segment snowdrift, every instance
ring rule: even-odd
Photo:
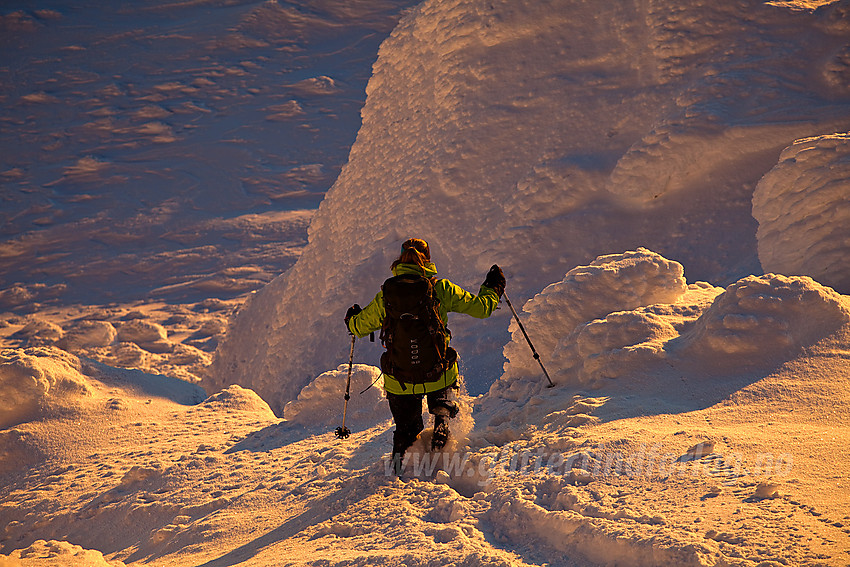
[[[73,407],[92,397],[92,387],[87,377],[82,374],[82,364],[78,358],[57,348],[43,347],[37,347],[23,351],[9,349],[0,352],[0,418],[0,429],[5,429],[20,423],[36,419],[52,411],[57,411],[58,407]]]
[[[796,139],[845,132],[850,128],[847,54],[848,0],[842,0],[812,11],[759,2],[700,2],[550,3],[531,0],[505,2],[428,0],[410,11],[382,46],[369,83],[362,126],[345,167],[311,222],[308,245],[294,267],[251,297],[220,347],[206,387],[213,392],[235,382],[256,390],[279,415],[313,377],[345,360],[348,348],[341,319],[348,305],[369,301],[383,280],[403,238],[418,236],[429,240],[440,273],[474,292],[492,262],[505,268],[513,301],[520,305],[548,284],[598,256],[644,246],[686,264],[691,278],[725,286],[749,274],[760,273],[759,248],[771,248],[767,235],[757,244],[752,190]],[[500,372],[500,348],[509,340],[505,312],[483,323],[455,319],[451,322],[471,393],[484,392]],[[811,238],[783,242],[781,248],[808,248],[804,255],[820,256]],[[376,362],[378,349],[358,347],[358,361]]]
[[[357,364],[352,372],[351,437],[341,443],[330,431],[338,422],[347,364],[317,376],[286,407],[282,421],[256,393],[235,385],[204,399],[196,387],[142,374],[93,365],[54,349],[3,352],[42,368],[53,367],[57,380],[86,381],[91,395],[70,414],[52,411],[0,433],[6,468],[0,470],[0,515],[4,520],[0,564],[82,566],[135,564],[191,566],[239,563],[248,566],[291,564],[435,565],[451,553],[455,563],[473,565],[695,565],[831,565],[845,555],[847,494],[837,489],[834,463],[847,460],[846,421],[850,382],[848,299],[806,277],[751,276],[722,289],[700,283],[683,286],[683,266],[646,249],[605,256],[578,268],[528,301],[523,317],[532,326],[548,303],[547,325],[560,331],[540,337],[553,361],[566,336],[578,336],[577,364],[558,375],[558,388],[547,389],[516,360],[489,394],[474,400],[461,394],[462,415],[453,424],[454,446],[436,461],[426,452],[427,431],[409,453],[416,458],[403,481],[387,472],[393,430],[378,385],[360,397],[357,392],[380,375],[377,368]],[[628,300],[629,309],[599,293],[617,271],[639,291]],[[725,359],[750,364],[744,380],[713,365]],[[763,343],[767,358],[746,348],[748,335]],[[666,368],[692,363],[686,382]],[[594,309],[561,309],[578,295]],[[11,452],[13,435],[24,450]]]
[[[159,323],[84,318],[64,328],[41,320],[25,327],[29,348],[2,351],[0,363],[0,564],[277,565],[444,565],[584,565],[740,567],[838,564],[847,557],[850,501],[841,464],[850,462],[850,300],[815,280],[843,274],[825,267],[842,246],[844,139],[848,125],[850,0],[806,11],[784,2],[579,2],[428,0],[411,10],[381,51],[352,157],[312,224],[309,245],[294,268],[252,297],[232,326],[203,389],[178,380],[105,366],[43,345],[102,354],[101,362],[196,356],[181,346]],[[558,387],[547,389],[528,347],[504,309],[490,321],[451,320],[468,383],[479,398],[460,393],[461,417],[452,423],[453,443],[436,461],[427,451],[427,430],[408,454],[417,458],[399,480],[387,468],[393,430],[379,384],[359,395],[380,373],[369,365],[353,366],[349,440],[336,440],[330,430],[339,423],[349,340],[341,321],[346,307],[374,296],[402,239],[413,234],[430,239],[441,272],[474,292],[492,262],[504,264],[515,303]],[[290,7],[271,2],[260,7],[252,24],[277,37]],[[320,76],[297,82],[292,91],[319,93],[340,87]],[[771,271],[772,253],[792,250],[785,276]],[[355,359],[377,361],[377,348],[358,340]],[[201,339],[219,334],[218,319],[191,333]],[[98,164],[83,158],[69,175],[83,175]],[[284,103],[276,113],[311,111]]]
[[[21,439],[21,433],[10,428],[20,424],[45,419],[55,419],[84,414],[108,404],[117,407],[122,405],[120,398],[109,398],[109,387],[118,386],[136,395],[168,399],[181,404],[195,404],[207,396],[200,387],[177,379],[151,375],[136,371],[114,368],[82,359],[56,347],[31,347],[24,349],[5,349],[0,352],[0,419],[0,429],[6,441]]]
[[[63,567],[124,567],[124,562],[117,560],[106,560],[100,551],[85,549],[80,546],[57,540],[38,540],[27,548],[14,551],[7,559],[0,557],[0,564],[12,567],[16,565],[32,567],[46,566]]]
[[[274,413],[272,412],[267,403],[254,392],[236,385],[233,385],[217,393],[212,395],[203,402],[201,406],[215,411],[232,412],[238,411],[251,413],[266,419],[275,419]]]
[[[209,397],[198,386],[177,379],[108,367],[51,347],[3,350],[0,356],[0,475],[3,494],[0,500],[0,517],[4,527],[0,565],[122,566],[123,561],[103,556],[136,545],[135,552],[174,545],[180,550],[187,544],[172,543],[181,525],[219,510],[231,501],[212,489],[231,486],[220,482],[216,453],[256,427],[279,422],[267,404],[252,391],[234,385]],[[34,491],[19,486],[34,479],[49,496],[43,501],[33,497]],[[165,498],[168,485],[187,483],[178,500]],[[186,478],[199,471],[205,474],[204,480]]]
[[[540,353],[545,355],[545,360],[551,361],[556,350],[560,351],[576,343],[573,331],[577,326],[615,313],[657,303],[673,303],[687,291],[683,265],[668,260],[649,250],[642,248],[635,251],[599,257],[586,266],[579,266],[569,271],[561,282],[551,284],[525,304],[523,309],[528,315],[524,323]],[[512,340],[503,349],[506,359],[504,379],[510,380],[520,377],[539,376],[539,368],[534,360],[529,358],[529,348],[516,322],[511,321]],[[609,317],[606,333],[611,333],[615,317]],[[620,315],[618,327],[625,332],[625,317]],[[598,328],[585,334],[599,335]],[[590,347],[583,339],[581,348]],[[556,360],[560,361],[564,356],[558,356]]]
[[[659,366],[674,364],[697,368],[696,376],[735,375],[758,369],[768,370],[797,355],[801,349],[827,337],[850,321],[850,309],[839,294],[805,276],[790,277],[773,274],[745,277],[723,290],[702,282],[685,286],[683,267],[647,249],[600,257],[587,266],[579,266],[568,272],[563,281],[549,285],[525,304],[521,318],[555,381],[563,387],[600,388],[609,378],[631,380],[657,372]],[[512,340],[504,347],[505,371],[483,400],[488,408],[498,404],[488,398],[523,402],[540,393],[545,381],[518,326],[512,321]]]
[[[768,271],[792,275],[807,275],[845,294],[850,293],[850,262],[846,261],[850,254],[850,133],[799,140],[783,151],[778,164],[763,177],[756,188],[753,198],[753,215],[758,221],[758,253],[763,268]]]
[[[348,372],[348,364],[343,364],[336,369],[322,373],[303,388],[296,399],[287,403],[282,414],[287,421],[309,427],[320,427],[326,430],[332,430],[341,423],[344,397]],[[346,425],[364,430],[390,418],[384,396],[380,369],[373,366],[358,364],[352,367],[350,394],[351,398],[346,415]]]
[[[90,359],[112,366],[135,369],[150,374],[162,374],[197,384],[209,364],[217,342],[226,330],[227,311],[235,309],[237,303],[211,299],[190,306],[159,303],[84,307],[63,306],[49,312],[42,310],[23,316],[8,316],[3,329],[8,345],[21,348],[54,346],[85,359]]]
[[[729,286],[683,337],[683,354],[704,359],[718,370],[726,370],[730,367],[787,359],[797,354],[802,347],[811,345],[834,332],[850,319],[850,314],[838,293],[804,276],[789,277],[773,274],[761,276],[749,276]]]

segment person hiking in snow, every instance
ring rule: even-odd
[[[393,277],[385,281],[375,298],[363,310],[356,304],[349,308],[345,316],[346,327],[357,337],[363,337],[380,329],[382,342],[387,350],[381,357],[381,368],[384,378],[384,387],[396,428],[393,437],[392,459],[396,473],[400,473],[404,454],[424,428],[422,417],[422,398],[427,397],[428,411],[436,417],[431,443],[433,451],[442,450],[450,436],[448,420],[457,416],[458,407],[450,392],[458,387],[457,353],[449,345],[450,333],[446,327],[448,311],[463,313],[479,318],[488,318],[496,308],[505,289],[506,281],[501,269],[496,264],[490,268],[477,296],[445,279],[436,279],[437,270],[431,259],[428,242],[413,237],[403,243],[400,256],[391,266]]]

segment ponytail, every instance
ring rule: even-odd
[[[400,264],[410,264],[417,265],[424,268],[426,264],[430,262],[430,250],[427,242],[421,239],[412,238],[405,241],[402,245],[402,250],[398,259],[393,262],[391,268],[394,269]]]

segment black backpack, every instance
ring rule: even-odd
[[[381,355],[381,370],[401,383],[420,384],[437,380],[457,359],[457,352],[446,344],[450,333],[438,315],[439,300],[434,291],[434,279],[407,273],[387,279],[382,286],[383,296],[386,313],[381,330],[380,338],[387,351]]]

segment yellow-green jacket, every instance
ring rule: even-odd
[[[434,285],[435,292],[439,300],[438,313],[443,323],[447,324],[448,312],[464,313],[479,318],[488,318],[499,304],[499,297],[496,291],[489,287],[482,285],[477,296],[445,279],[437,279]],[[382,291],[379,291],[373,300],[359,313],[350,318],[348,324],[349,330],[358,337],[363,337],[381,328],[386,314]],[[438,391],[455,384],[458,374],[457,362],[448,368],[438,380],[421,384],[402,384],[391,376],[384,374],[384,386],[386,391],[393,394],[419,394]],[[438,273],[434,263],[428,263],[423,269],[414,264],[400,264],[393,269],[393,275],[417,274],[430,278]]]

